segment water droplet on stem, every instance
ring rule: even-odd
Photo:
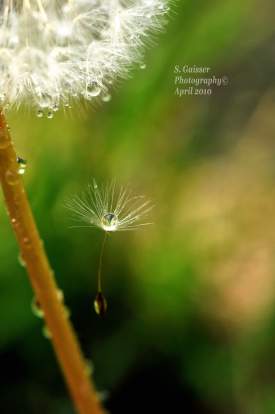
[[[26,263],[22,255],[22,253],[19,253],[18,257],[18,261],[19,263],[22,267],[26,267]]]
[[[31,308],[34,315],[40,318],[43,318],[44,316],[44,312],[39,302],[36,297],[34,297],[31,303]]]
[[[52,334],[51,333],[46,325],[44,325],[44,327],[42,329],[42,333],[45,338],[50,339],[52,338]]]
[[[85,372],[87,376],[89,376],[93,374],[94,370],[94,366],[91,360],[90,359],[86,359],[86,363]]]
[[[27,161],[20,157],[17,157],[17,162],[19,165],[18,170],[18,174],[20,175],[24,175],[26,170],[27,165]]]
[[[7,170],[5,174],[5,178],[6,182],[10,185],[12,185],[12,186],[17,184],[19,180],[19,176],[18,173],[10,170]]]
[[[57,295],[58,300],[61,302],[65,301],[64,300],[64,294],[62,290],[61,289],[57,289],[56,293]]]

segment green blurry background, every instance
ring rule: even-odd
[[[179,1],[174,3],[166,31],[157,36],[156,43],[145,54],[146,69],[133,68],[130,78],[116,86],[109,103],[83,111],[75,105],[68,114],[59,113],[49,121],[21,111],[9,115],[11,130],[20,156],[28,160],[28,168],[24,178],[34,212],[59,284],[62,289],[85,354],[92,361],[95,381],[111,413],[210,413],[275,414],[275,260],[275,6],[273,0]],[[50,343],[41,333],[44,324],[31,313],[32,293],[24,269],[18,262],[18,249],[1,202],[0,211],[0,287],[1,412],[20,414],[68,414],[73,413]],[[155,225],[139,231],[113,234],[108,242],[104,264],[104,289],[109,306],[106,318],[100,321],[92,308],[96,289],[96,273],[102,233],[93,229],[71,229],[70,215],[64,206],[66,200],[85,189],[92,177],[103,183],[113,178],[152,199],[155,205],[152,217]],[[173,68],[177,64],[210,66],[214,74],[229,77],[229,86],[215,89],[210,97],[176,97]]]

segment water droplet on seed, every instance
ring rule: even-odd
[[[94,301],[94,307],[95,311],[99,316],[103,317],[105,314],[107,310],[107,301],[102,292],[98,292]]]
[[[101,220],[101,224],[103,229],[106,231],[116,231],[117,229],[118,222],[118,218],[116,214],[111,212],[104,214]]]
[[[43,110],[39,109],[38,109],[36,114],[38,118],[41,118],[45,115],[44,114]]]
[[[93,187],[96,191],[98,188],[98,186],[95,180],[93,178]]]
[[[112,98],[110,94],[106,94],[102,96],[102,100],[103,102],[107,102],[111,101]]]
[[[0,96],[0,103],[2,106],[5,100],[5,96],[6,97],[4,93],[1,93]]]
[[[52,108],[53,111],[56,112],[60,109],[59,108],[58,104],[54,104]]]
[[[90,82],[86,87],[86,94],[88,99],[90,99],[99,95],[101,91],[101,89],[98,83],[96,82]]]
[[[52,119],[54,115],[52,111],[50,109],[47,114],[47,117],[48,119]]]

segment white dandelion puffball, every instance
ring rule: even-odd
[[[119,187],[113,182],[105,187],[99,188],[94,179],[92,184],[88,186],[88,190],[80,196],[76,196],[71,200],[66,203],[66,207],[73,213],[74,218],[86,224],[72,227],[97,227],[106,232],[112,232],[130,230],[134,230],[152,223],[142,221],[143,218],[152,210],[153,206],[149,200],[145,200],[144,196],[133,196],[130,190],[123,187]]]
[[[162,27],[162,18],[168,10],[168,0],[0,0],[0,105],[5,106],[18,106],[23,103],[37,108],[41,117],[44,111],[56,111],[61,106],[68,106],[73,98],[81,98],[92,100],[99,95],[104,102],[108,100],[108,89],[113,80],[124,76],[133,62],[141,62],[142,55],[141,47],[151,31]]]

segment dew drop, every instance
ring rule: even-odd
[[[44,325],[44,327],[42,329],[42,333],[45,338],[50,339],[52,338],[52,334],[51,333],[46,325]]]
[[[65,317],[68,319],[69,317],[70,319],[71,313],[70,309],[66,306],[64,306]]]
[[[26,263],[22,255],[22,253],[19,253],[18,257],[18,261],[19,263],[22,267],[26,267]]]
[[[97,394],[98,398],[102,403],[106,402],[109,397],[109,392],[106,390],[101,390],[103,391],[98,391]]]
[[[93,363],[90,359],[86,359],[86,361],[85,372],[87,376],[91,376],[92,375],[94,371],[94,367]]]
[[[69,4],[65,4],[62,8],[63,12],[65,13],[69,13],[70,11],[70,5]]]
[[[146,70],[146,65],[147,64],[144,63],[140,64],[140,69],[144,70],[145,68]]]
[[[27,248],[31,247],[31,242],[29,238],[28,237],[24,237],[23,240],[23,242],[26,248],[27,246]]]
[[[98,188],[98,186],[95,180],[93,178],[93,187],[96,191]]]
[[[65,301],[64,300],[64,294],[62,290],[61,289],[57,289],[56,293],[57,295],[58,300],[61,302]]]
[[[19,180],[19,176],[17,172],[14,172],[10,170],[7,170],[5,174],[5,179],[8,184],[12,186],[17,184]]]
[[[52,107],[52,109],[55,113],[56,112],[60,109],[59,108],[58,104],[54,104]]]
[[[107,102],[111,101],[112,98],[110,94],[106,94],[102,96],[102,100],[103,102]]]
[[[102,292],[98,292],[94,301],[94,307],[95,311],[98,315],[102,317],[106,314],[107,308],[107,301]]]
[[[118,222],[118,218],[116,214],[111,212],[104,214],[101,220],[101,224],[103,229],[106,231],[115,231],[117,230]]]
[[[24,175],[26,170],[27,165],[27,161],[20,157],[17,157],[17,162],[19,165],[18,170],[18,174],[20,175]]]
[[[0,103],[2,106],[4,102],[6,97],[4,93],[1,93],[0,96]]]
[[[39,109],[38,109],[36,114],[38,118],[41,118],[45,115],[44,114],[43,110]]]
[[[43,318],[44,316],[44,312],[38,300],[34,297],[31,303],[31,307],[33,314],[39,318]]]
[[[90,82],[86,87],[86,95],[88,99],[90,99],[99,95],[101,91],[101,89],[98,83],[96,82]]]
[[[52,111],[50,109],[47,114],[47,117],[48,119],[52,119],[54,115]]]
[[[41,93],[41,97],[40,95],[39,100],[38,106],[39,104],[40,108],[46,108],[50,107],[50,106],[52,102],[52,96],[50,94],[46,93]]]

